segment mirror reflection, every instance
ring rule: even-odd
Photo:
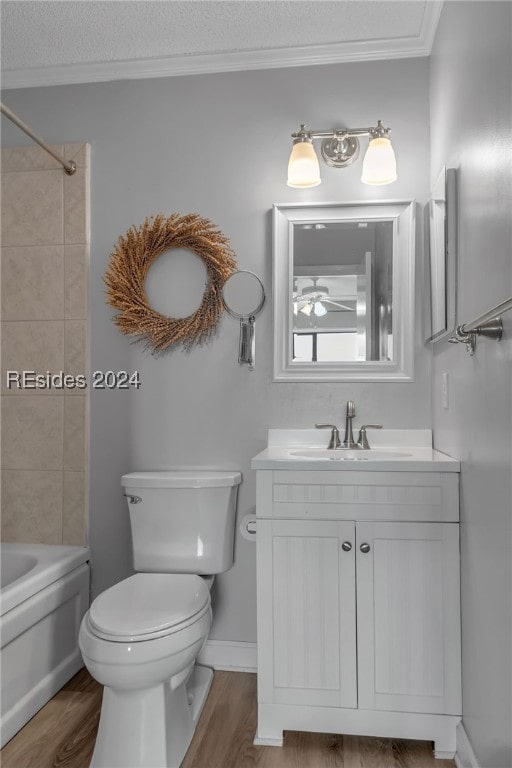
[[[414,343],[414,319],[415,203],[408,201],[358,203],[284,204],[273,206],[273,259],[274,381],[411,381],[413,373]]]
[[[435,185],[429,202],[430,244],[431,311],[431,333],[428,340],[434,342],[445,338],[455,330],[456,320],[456,170],[443,168]]]
[[[318,223],[296,223],[293,229],[293,287],[291,299],[293,318],[293,360],[306,362],[391,361],[393,357],[393,330],[392,326],[393,288],[393,225],[391,221],[358,220]]]
[[[263,285],[260,279],[253,273],[248,270],[239,270],[231,275],[226,281],[223,287],[223,300],[224,306],[229,313],[238,318],[244,318],[256,315],[260,312],[264,304],[265,296]]]

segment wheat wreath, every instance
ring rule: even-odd
[[[180,344],[187,350],[210,339],[214,332],[223,310],[222,289],[225,281],[236,269],[236,260],[228,239],[211,221],[194,213],[180,216],[177,212],[166,218],[162,214],[147,218],[139,228],[132,226],[124,236],[120,236],[115,249],[110,257],[110,262],[105,278],[108,304],[119,311],[113,320],[124,334],[138,336],[138,340],[157,354],[174,345]],[[206,286],[199,309],[184,319],[168,317],[153,309],[149,303],[145,288],[145,281],[150,268],[161,254],[172,248],[186,248],[198,255],[205,264],[207,272]]]

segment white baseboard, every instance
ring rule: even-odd
[[[253,740],[253,744],[256,746],[265,746],[282,747],[284,742],[284,738],[264,738],[260,739],[257,732]]]
[[[462,722],[460,722],[457,727],[456,733],[457,743],[457,751],[455,757],[455,763],[458,768],[480,768],[479,766],[469,739]]]
[[[201,652],[198,658],[199,665],[200,663],[218,670],[250,672],[257,672],[257,648],[256,643],[250,642],[213,640],[208,640]]]

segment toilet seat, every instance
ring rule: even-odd
[[[210,609],[210,596],[207,584],[198,575],[188,574],[138,573],[109,588],[94,600],[89,611],[89,625],[92,632],[98,637],[115,642],[137,642],[149,640],[181,631],[197,621]]]

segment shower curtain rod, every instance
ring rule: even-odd
[[[25,123],[11,110],[2,102],[0,102],[0,112],[18,127],[45,150],[49,154],[62,165],[66,174],[73,175],[76,171],[76,164],[73,160],[68,161],[55,151],[32,131],[30,127]]]

